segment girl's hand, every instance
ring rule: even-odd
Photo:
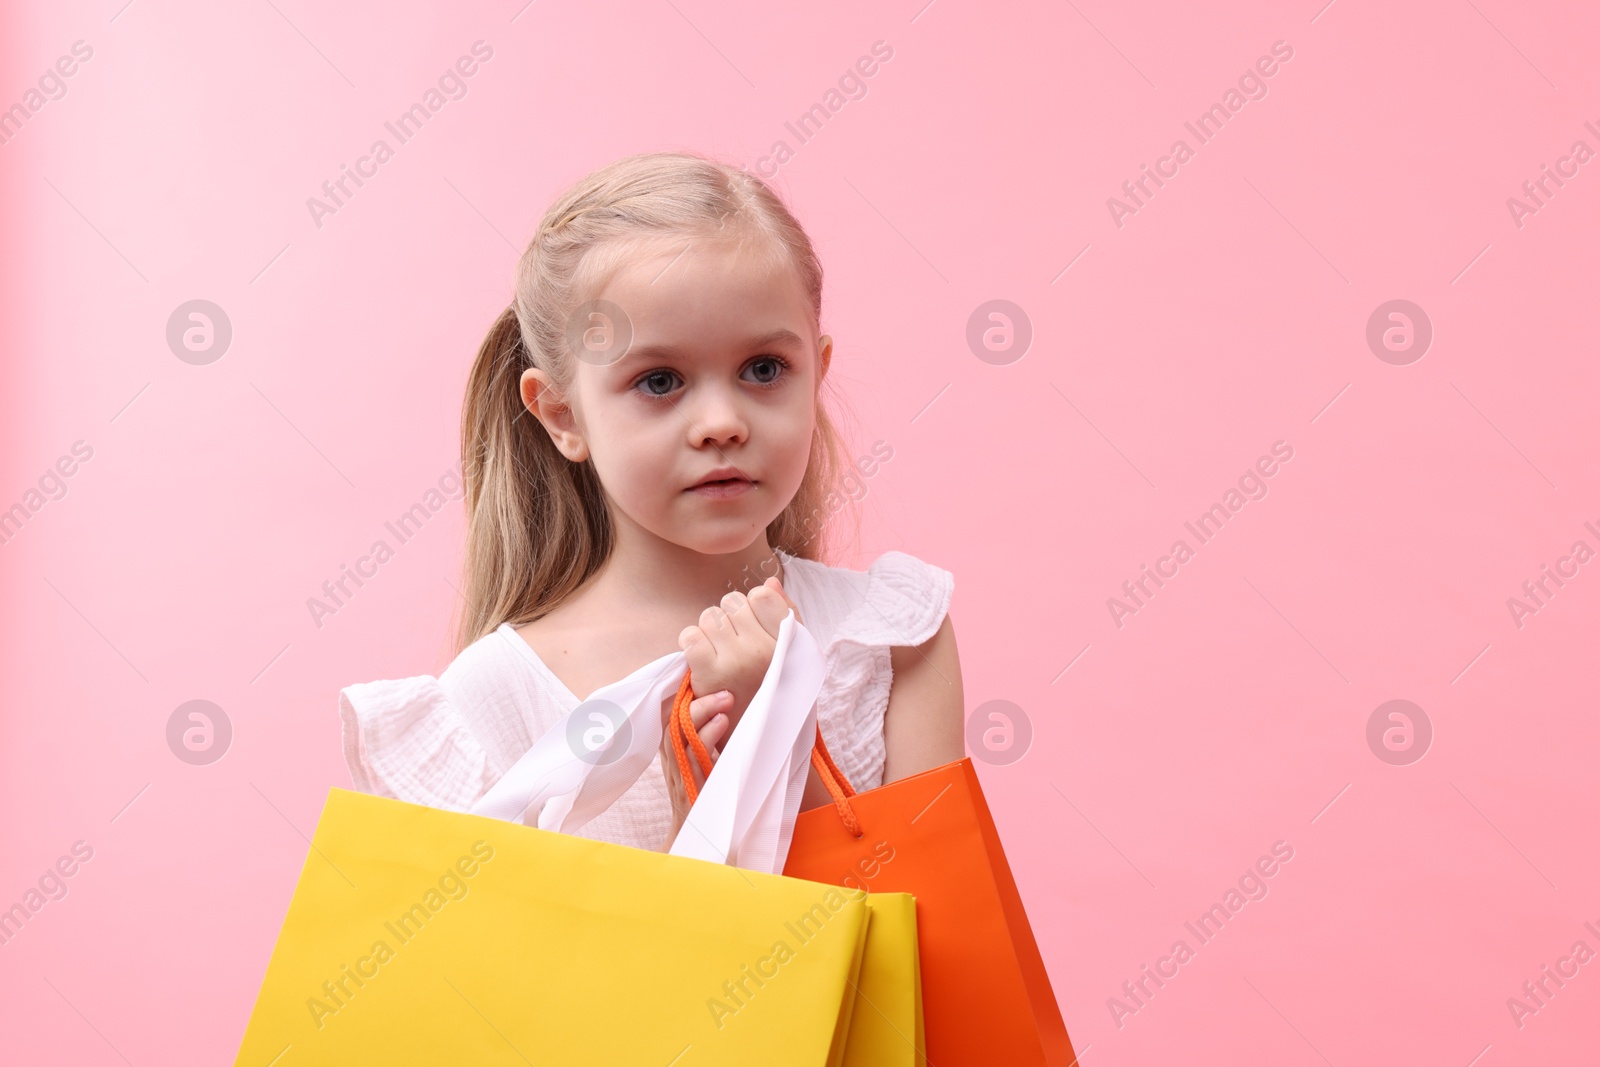
[[[694,697],[689,706],[692,723],[715,763],[721,743],[729,736],[763,679],[771,661],[781,623],[792,608],[800,619],[798,607],[789,599],[774,576],[748,595],[728,593],[719,605],[703,612],[699,623],[680,632],[680,646],[686,654]],[[691,807],[668,732],[664,731],[660,757],[673,809],[672,828],[667,840],[668,847],[679,831]],[[692,754],[688,764],[698,793],[706,778]]]
[[[681,631],[679,641],[689,666],[692,689],[698,700],[723,692],[730,698],[717,706],[717,712],[728,715],[729,733],[739,722],[770,666],[782,621],[792,608],[799,619],[799,612],[776,577],[770,577],[747,596],[734,591],[724,595],[720,605],[705,609],[698,623]]]

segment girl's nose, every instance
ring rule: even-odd
[[[691,443],[697,445],[707,442],[720,444],[730,441],[744,441],[748,435],[748,426],[737,397],[731,391],[714,386],[702,386],[684,405],[691,433]]]

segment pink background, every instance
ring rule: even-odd
[[[0,907],[9,906],[80,839],[95,855],[0,953],[3,1058],[10,1062],[213,1064],[232,1061],[329,785],[348,786],[335,707],[340,685],[442,669],[462,525],[452,505],[318,629],[305,603],[452,466],[467,364],[509,291],[511,266],[550,198],[593,167],[632,152],[683,147],[751,165],[879,39],[895,54],[777,176],[828,269],[824,318],[855,413],[854,452],[887,440],[895,456],[870,483],[857,568],[893,547],[952,570],[968,712],[993,699],[1018,704],[1034,731],[1023,758],[979,767],[1071,1034],[1085,1062],[1558,1064],[1596,1047],[1600,964],[1592,961],[1519,1028],[1505,1002],[1600,923],[1595,767],[1599,564],[1591,562],[1519,629],[1505,602],[1600,523],[1594,320],[1600,162],[1591,162],[1519,229],[1505,202],[1600,122],[1600,13],[1582,3],[1310,3],[802,6],[783,12],[692,0],[598,8],[550,1],[394,6],[105,0],[0,15],[0,106],[10,107],[80,38],[94,54],[0,151],[5,219],[0,508],[12,506],[80,439],[94,454],[0,551],[3,615]],[[495,51],[454,100],[319,229],[304,204],[480,38]],[[1295,456],[1139,613],[1116,626],[1106,604],[1279,439]],[[1004,366],[978,360],[964,338],[973,309],[994,298],[1020,304],[1035,331],[1027,354]],[[192,767],[167,748],[167,718],[192,698],[220,704],[235,733],[221,761]],[[1401,297],[1425,309],[1436,336],[1419,362],[1390,366],[1364,340],[1373,309]],[[235,338],[212,365],[180,362],[163,336],[174,308],[201,297],[226,310]],[[1435,732],[1424,759],[1396,767],[1367,746],[1368,717],[1391,698],[1419,704]],[[1207,946],[1184,929],[1279,840],[1295,855]],[[1295,54],[1208,145],[1183,129],[1281,39]],[[1183,136],[1197,152],[1137,214],[1114,225],[1105,201]],[[1120,1027],[1106,1003],[1182,937],[1196,956]]]

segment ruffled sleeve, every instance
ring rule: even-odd
[[[359,684],[342,689],[339,700],[344,753],[356,790],[454,811],[466,811],[489,787],[487,754],[437,679],[429,675]]]
[[[893,680],[891,648],[922,645],[937,633],[949,611],[955,580],[950,572],[903,552],[887,551],[862,572],[784,556],[785,570],[807,627],[817,639],[827,662],[827,672],[817,703],[818,721],[835,761],[857,790],[876,788],[881,783],[886,759],[884,721]]]
[[[948,613],[953,593],[954,579],[950,572],[903,552],[892,550],[884,553],[871,564],[858,586],[859,594],[827,639],[828,644],[844,641],[866,646],[917,646],[929,640],[939,629]]]

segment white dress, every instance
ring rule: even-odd
[[[508,623],[465,648],[438,678],[422,676],[352,685],[340,691],[343,750],[356,790],[450,810],[467,811],[546,730],[581,703]],[[864,573],[796,557],[780,551],[786,590],[824,654],[827,676],[818,698],[818,723],[836,763],[857,791],[882,785],[885,756],[883,725],[892,679],[890,647],[921,645],[938,631],[950,607],[954,576],[899,550],[885,552]],[[670,845],[671,805],[659,756],[613,806],[576,832],[580,836],[661,851]]]

